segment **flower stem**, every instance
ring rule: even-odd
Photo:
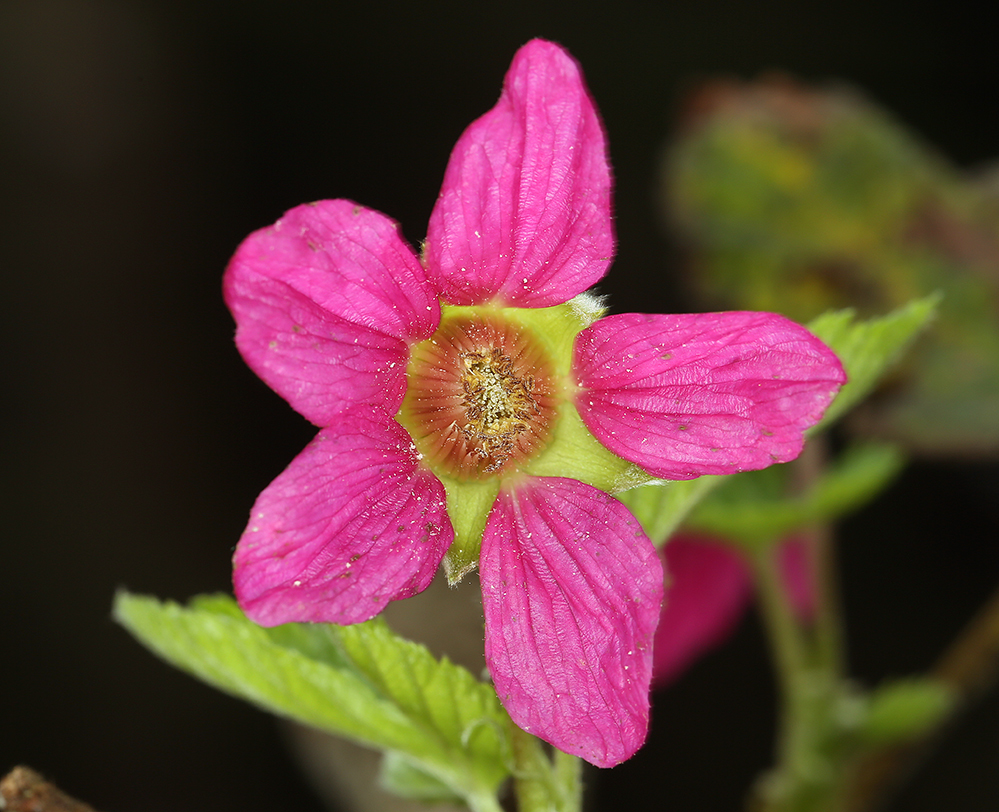
[[[582,802],[581,763],[579,759],[558,750],[554,751],[554,764],[547,754],[543,742],[511,724],[511,735],[514,764],[514,787],[518,812],[581,812]]]
[[[582,810],[583,792],[582,772],[583,762],[577,757],[556,749],[554,755],[555,777],[560,788],[564,810]]]
[[[837,677],[844,675],[846,667],[842,614],[833,535],[829,524],[819,524],[803,529],[801,534],[807,549],[808,575],[815,599],[815,613],[813,629],[816,656],[819,666]],[[794,461],[791,470],[792,475],[791,488],[797,494],[808,494],[825,469],[828,457],[828,443],[824,436],[809,438],[798,459]]]
[[[539,740],[519,728],[515,724],[511,724],[511,739],[514,761],[514,787],[519,812],[547,812],[550,808],[547,777],[550,772],[550,767],[544,754]]]
[[[816,645],[816,654],[819,664],[831,674],[842,677],[846,672],[846,664],[842,615],[833,535],[828,525],[822,525],[806,531],[805,542],[808,546],[811,582],[815,591],[816,615],[814,621],[814,633]]]
[[[471,812],[503,812],[503,808],[499,801],[493,793],[484,793],[480,795],[466,796],[465,800]]]
[[[793,752],[793,742],[788,740],[794,726],[786,723],[796,716],[796,701],[802,692],[801,685],[805,678],[807,667],[806,644],[800,629],[795,622],[792,608],[782,582],[777,562],[775,546],[768,546],[756,553],[751,562],[755,576],[760,611],[768,636],[777,679],[780,685],[783,704],[782,711],[784,722],[779,750],[783,760]]]
[[[757,786],[753,809],[762,812],[838,812],[842,807],[849,765],[836,746],[837,740],[836,713],[847,690],[840,673],[839,631],[820,644],[821,633],[817,627],[807,629],[799,622],[787,593],[777,558],[778,545],[774,543],[757,552],[752,561],[761,613],[768,635],[781,697],[780,724],[777,747],[777,764]],[[838,623],[838,616],[830,613],[827,622]],[[819,606],[817,624],[824,610]]]

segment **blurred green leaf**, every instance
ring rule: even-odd
[[[384,789],[398,796],[427,803],[460,802],[461,798],[447,785],[419,768],[405,757],[394,751],[387,751],[384,755],[379,776],[379,782]]]
[[[940,300],[938,293],[925,298],[914,301],[881,318],[858,321],[852,309],[825,313],[809,323],[809,329],[835,351],[843,364],[849,379],[813,432],[821,431],[869,394],[884,374],[933,318]]]
[[[941,682],[926,678],[914,678],[889,682],[877,688],[870,696],[866,717],[859,730],[862,743],[869,746],[883,746],[915,738],[927,733],[940,724],[954,707],[956,698],[951,690]]]
[[[836,519],[856,509],[877,495],[901,470],[905,458],[892,446],[870,444],[851,448],[836,459],[804,493],[789,495],[788,479],[791,469],[788,465],[776,466],[760,471],[742,473],[729,477],[729,481],[694,508],[686,521],[688,528],[753,546],[778,540],[803,527]]]
[[[689,481],[661,482],[640,486],[616,495],[640,522],[650,539],[658,546],[662,545],[679,526],[698,502],[730,476],[703,476]]]
[[[265,630],[245,618],[231,598],[220,596],[199,597],[188,607],[122,592],[115,598],[114,617],[158,656],[220,689],[283,716],[404,757],[413,768],[451,789],[474,809],[495,809],[495,791],[508,772],[504,756],[508,752],[507,729],[509,721],[493,689],[446,659],[437,661],[424,647],[396,636],[380,618],[346,628],[329,624],[289,624]]]

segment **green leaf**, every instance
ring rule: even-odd
[[[625,504],[642,525],[650,539],[658,546],[664,543],[684,520],[697,503],[728,477],[720,476],[703,476],[689,481],[659,482],[638,487],[617,494],[617,498]]]
[[[827,312],[812,321],[808,326],[811,331],[833,349],[843,364],[849,380],[827,411],[823,419],[812,431],[820,431],[828,426],[867,395],[890,366],[897,360],[912,341],[930,322],[935,315],[940,299],[939,293],[915,300],[883,317],[859,322],[852,310]]]
[[[926,262],[923,269],[930,278],[921,284],[924,289],[931,285],[943,291],[944,300],[933,328],[932,341],[921,342],[918,357],[905,365],[904,375],[886,396],[879,399],[876,410],[865,412],[863,427],[865,432],[892,438],[921,454],[973,457],[995,457],[999,449],[999,229],[994,229],[997,249],[989,255],[996,269],[981,277],[969,274],[951,264]]]
[[[954,707],[956,697],[953,691],[941,682],[923,678],[914,678],[890,682],[879,687],[870,697],[866,718],[859,730],[864,744],[875,746],[882,746],[915,738],[929,732],[941,723]]]
[[[765,470],[732,475],[724,486],[698,505],[687,518],[687,526],[697,530],[754,546],[777,540],[802,527],[835,519],[856,509],[877,495],[901,470],[905,459],[892,445],[869,444],[850,448],[836,459],[805,493],[788,495],[789,466],[774,466]]]
[[[265,630],[246,619],[230,597],[216,596],[197,598],[188,607],[122,592],[115,598],[114,617],[151,650],[169,662],[220,689],[275,713],[383,750],[394,751],[420,771],[453,791],[474,809],[496,809],[495,791],[507,774],[508,720],[493,689],[445,658],[438,662],[425,647],[396,636],[380,618],[345,628],[329,624],[290,624]]]
[[[380,786],[398,796],[424,802],[453,802],[461,800],[451,788],[416,766],[404,756],[394,751],[387,751],[383,758],[379,778]]]

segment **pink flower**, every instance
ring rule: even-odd
[[[671,683],[699,657],[724,642],[734,630],[752,597],[752,576],[748,565],[736,547],[719,540],[680,532],[668,540],[660,551],[668,574],[668,585],[654,643],[653,684],[659,689]],[[815,612],[815,596],[809,571],[808,548],[802,539],[791,537],[778,546],[779,564],[790,602],[801,622],[809,623]]]
[[[225,275],[225,297],[237,323],[236,343],[248,364],[301,414],[321,428],[316,438],[258,498],[234,557],[235,594],[248,617],[265,626],[303,620],[355,624],[426,588],[443,559],[452,581],[478,562],[483,595],[486,657],[499,697],[518,726],[601,767],[632,756],[647,735],[653,633],[662,599],[663,573],[653,545],[625,507],[606,492],[655,478],[679,479],[765,466],[798,454],[804,428],[816,422],[844,377],[831,351],[803,329],[776,315],[739,313],[680,316],[619,315],[596,320],[602,311],[584,291],[603,277],[614,253],[610,175],[601,125],[576,63],[559,46],[535,39],[516,53],[498,104],[465,131],[452,154],[419,258],[385,215],[341,199],[295,207],[273,226],[254,233],[239,247]]]

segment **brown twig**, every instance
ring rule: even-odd
[[[76,800],[64,793],[57,787],[29,768],[22,766],[18,766],[0,780],[0,810],[7,812],[96,812],[91,806]]]
[[[942,725],[923,738],[881,751],[862,761],[858,768],[852,794],[848,808],[849,812],[873,812],[883,806],[891,795],[926,757],[932,745],[938,740],[943,727],[994,687],[999,677],[999,589],[997,589],[936,663],[929,675],[953,689],[957,701],[953,712]]]

